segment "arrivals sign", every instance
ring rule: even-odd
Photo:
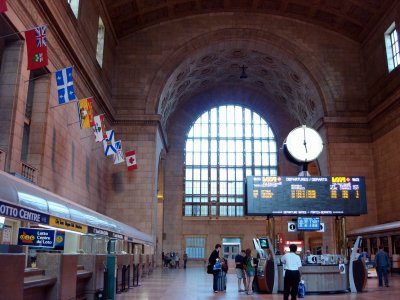
[[[34,247],[54,248],[55,242],[55,230],[42,229],[28,228],[19,228],[18,239],[18,245]]]

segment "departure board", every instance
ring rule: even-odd
[[[367,209],[365,183],[365,177],[333,177],[293,176],[278,176],[264,177],[252,176],[246,178],[246,214],[255,216],[274,215],[286,215],[290,216],[307,215],[321,216],[328,215],[338,216],[367,214]]]

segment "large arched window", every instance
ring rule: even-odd
[[[247,176],[277,176],[278,162],[277,146],[273,132],[265,120],[256,113],[244,107],[231,105],[226,105],[210,109],[197,119],[188,134],[185,150],[185,194],[183,204],[183,216],[244,216],[244,181]]]

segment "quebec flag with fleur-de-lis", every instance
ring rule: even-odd
[[[107,134],[107,138],[103,140],[104,153],[106,157],[107,156],[112,155],[117,153],[117,151],[114,138],[114,130],[110,130],[106,132]]]
[[[74,89],[72,71],[72,66],[62,69],[58,70],[55,72],[58,94],[58,101],[59,105],[67,103],[70,101],[76,100]]]

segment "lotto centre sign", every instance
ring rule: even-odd
[[[55,230],[42,229],[30,228],[19,228],[18,239],[18,245],[34,247],[54,248],[55,242]]]
[[[43,224],[49,224],[49,215],[41,213],[28,209],[11,204],[6,202],[0,201],[0,215],[13,218],[22,220],[32,222]]]

